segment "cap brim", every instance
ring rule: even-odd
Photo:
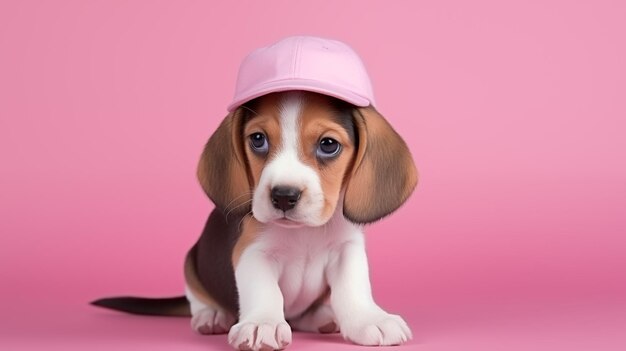
[[[256,88],[237,95],[233,101],[228,106],[228,111],[231,112],[241,105],[253,99],[270,93],[295,90],[309,91],[326,95],[339,99],[360,107],[366,107],[373,103],[372,101],[343,87],[338,86],[318,81],[301,79],[291,79],[287,80],[283,80],[270,82]]]

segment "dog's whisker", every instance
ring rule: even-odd
[[[249,220],[254,216],[250,216],[248,215],[252,215],[252,211],[249,211],[249,212],[245,214],[239,222],[238,227],[238,231],[240,232],[243,221],[247,219]]]
[[[242,202],[235,206],[230,207],[232,208],[224,215],[227,217],[235,210],[238,208],[240,208],[242,206],[252,203],[253,200],[251,199],[249,199]]]
[[[245,205],[252,203],[252,199],[248,200],[247,200],[240,204],[231,208],[225,215],[226,222],[228,223],[228,217],[232,211],[233,211],[238,208]]]
[[[230,206],[234,204],[238,199],[240,199],[245,196],[253,195],[253,192],[251,191],[247,191],[249,192],[245,192],[236,197],[232,200],[224,207],[224,211],[228,210]]]
[[[222,211],[225,217],[227,223],[228,221],[228,217],[232,211],[241,206],[252,201],[252,199],[247,200],[241,203],[237,204],[236,203],[237,200],[242,198],[246,196],[248,196],[252,197],[253,193],[254,192],[247,192],[238,196],[234,199],[230,201],[228,205]]]

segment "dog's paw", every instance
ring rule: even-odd
[[[191,320],[192,329],[201,334],[222,334],[227,333],[236,320],[231,314],[207,307],[194,314]]]
[[[378,311],[355,314],[351,319],[340,324],[340,329],[344,338],[359,345],[374,346],[380,346],[399,345],[411,339],[412,335],[411,331],[407,324],[400,316],[387,313],[382,311]]]
[[[260,321],[242,320],[231,328],[228,337],[230,345],[239,350],[265,351],[274,350],[282,350],[291,343],[292,337],[292,333],[290,327],[284,320],[280,321]]]

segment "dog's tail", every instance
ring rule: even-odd
[[[96,306],[139,315],[166,316],[175,316],[184,317],[191,316],[189,304],[185,296],[180,296],[165,298],[148,298],[123,296],[125,297],[116,297],[104,298],[93,301],[89,304]]]

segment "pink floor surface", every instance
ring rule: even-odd
[[[405,310],[404,314],[415,334],[414,340],[396,350],[567,350],[623,350],[626,345],[626,304],[546,303],[526,304],[521,305],[509,304],[490,304],[452,307],[434,306],[418,306]],[[35,301],[26,305],[14,304],[7,306],[5,301],[2,306],[3,312],[9,310],[8,319],[5,313],[0,333],[0,342],[3,350],[138,350],[142,349],[159,350],[230,350],[225,335],[211,336],[200,336],[190,331],[188,318],[168,318],[131,316],[92,308],[81,301],[65,302],[50,304]],[[360,350],[369,349],[348,344],[338,335],[322,335],[296,332],[290,348],[294,350]]]

